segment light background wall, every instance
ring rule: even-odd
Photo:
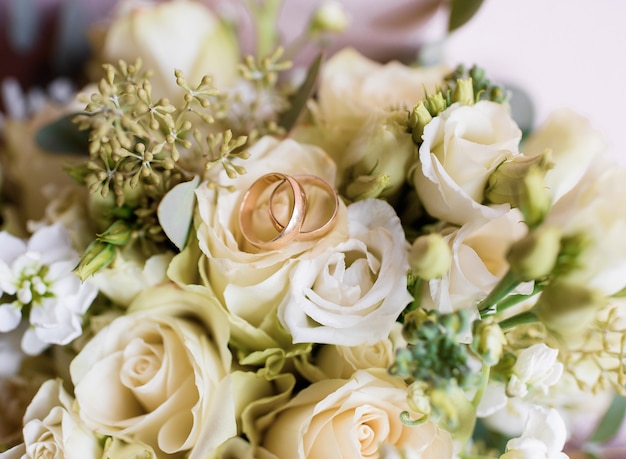
[[[626,164],[626,0],[485,0],[477,15],[448,39],[445,50],[447,62],[477,63],[487,69],[492,79],[513,83],[526,89],[535,103],[537,121],[541,122],[553,108],[568,107],[587,117],[595,128],[604,133],[608,150]]]

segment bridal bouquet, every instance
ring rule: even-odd
[[[228,24],[229,13],[194,2],[174,1],[121,8],[110,25],[100,31],[98,74],[72,104],[36,123],[7,120],[4,130],[2,224],[0,235],[0,340],[2,353],[0,458],[280,458],[478,459],[624,457],[619,429],[625,412],[626,246],[626,172],[603,154],[603,141],[586,120],[567,110],[558,111],[533,132],[523,132],[512,116],[508,89],[493,83],[480,68],[375,63],[350,47],[304,59],[304,50],[345,29],[347,18],[339,3],[328,3],[316,9],[300,39],[281,47],[274,22],[280,2],[247,2],[257,29],[258,52],[240,60],[241,39]],[[73,184],[42,191],[41,187],[59,168],[59,158]],[[298,72],[290,62],[305,59],[305,70]],[[33,216],[29,198],[43,209]]]

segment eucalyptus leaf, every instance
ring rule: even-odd
[[[602,443],[610,440],[617,434],[624,420],[626,413],[626,397],[616,394],[608,409],[598,424],[595,431],[588,441],[592,443]]]
[[[201,179],[197,176],[190,181],[178,184],[174,187],[164,196],[159,205],[157,211],[159,222],[165,233],[178,249],[182,251],[186,244],[191,226],[195,201],[195,191]]]
[[[304,81],[292,98],[290,108],[282,114],[279,121],[279,125],[284,128],[287,132],[294,126],[314,88],[324,56],[324,53],[320,53],[313,62],[309,68],[307,75]]]
[[[88,131],[80,131],[78,127],[72,120],[77,113],[73,113],[62,117],[40,128],[35,137],[38,146],[43,150],[54,153],[74,153],[88,155],[89,140],[88,139]]]
[[[484,0],[451,0],[448,28],[448,32],[452,32],[467,23],[477,12]]]

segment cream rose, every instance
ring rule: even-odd
[[[102,455],[102,448],[96,435],[83,425],[77,414],[72,410],[73,399],[64,389],[61,380],[56,379],[44,382],[26,410],[23,431],[24,443],[16,446],[7,452],[0,454],[2,458],[42,459],[50,457],[72,459],[100,459]]]
[[[410,109],[428,93],[432,92],[442,81],[447,69],[439,67],[415,68],[406,66],[396,61],[384,65],[367,58],[351,48],[344,48],[327,61],[321,72],[317,99],[320,113],[326,122],[348,128],[361,125],[373,111],[383,112],[395,109]]]
[[[196,458],[208,453],[229,437],[236,434],[234,406],[228,374],[230,366],[230,355],[227,349],[227,325],[221,314],[213,314],[210,331],[193,321],[167,315],[167,312],[189,313],[195,310],[208,314],[212,302],[207,298],[177,289],[164,287],[152,289],[138,298],[130,309],[139,311],[118,318],[96,335],[71,362],[70,370],[80,414],[85,424],[100,434],[122,437],[142,442],[154,448],[157,453],[178,454],[194,448],[190,458]]]
[[[348,346],[326,345],[319,348],[312,359],[311,366],[307,366],[301,370],[309,380],[314,381],[325,379],[348,379],[358,370],[366,370],[376,368],[387,369],[395,360],[395,351],[398,347],[407,345],[401,335],[402,324],[396,321],[389,336],[372,344],[365,344],[357,346]]]
[[[250,148],[251,159],[241,164],[248,169],[246,174],[230,180],[222,170],[213,178],[219,187],[211,187],[201,184],[196,192],[200,220],[197,233],[200,248],[205,258],[201,263],[205,276],[204,282],[213,290],[221,302],[230,313],[230,319],[240,324],[239,329],[251,330],[255,333],[273,326],[276,321],[276,308],[287,291],[289,267],[297,256],[315,246],[322,247],[347,238],[346,209],[341,201],[334,230],[321,239],[310,241],[293,241],[278,250],[261,250],[249,244],[241,234],[238,222],[239,210],[244,194],[257,179],[266,174],[276,172],[292,175],[305,174],[315,175],[333,184],[335,180],[335,164],[319,147],[300,144],[292,140],[281,141],[266,136]],[[254,221],[254,231],[259,235],[276,233],[267,214],[268,197],[262,197],[257,203],[258,222]],[[188,269],[183,263],[180,267],[175,262],[174,271],[181,268]],[[311,202],[309,208],[315,208],[315,202]],[[251,341],[246,345],[254,346]]]
[[[290,275],[289,291],[279,306],[278,316],[282,324],[292,334],[294,342],[311,342],[354,346],[373,343],[387,337],[396,319],[412,298],[406,288],[409,248],[400,221],[392,207],[383,200],[370,199],[351,204],[348,208],[349,239],[318,254],[311,252],[300,257]]]
[[[178,1],[138,5],[131,1],[121,2],[117,15],[96,44],[100,61],[116,63],[121,59],[133,64],[137,58],[142,58],[143,68],[155,71],[151,81],[155,98],[166,97],[174,102],[176,94],[182,94],[175,81],[174,70],[179,69],[183,71],[187,80],[193,85],[197,85],[204,74],[211,74],[217,87],[226,87],[235,80],[239,54],[237,42],[231,30],[208,8],[200,2],[192,1]]]
[[[419,159],[411,168],[409,176],[426,211],[434,217],[460,226],[476,218],[491,219],[503,214],[508,209],[507,205],[489,206],[483,205],[484,193],[489,176],[504,160],[509,159],[518,154],[518,147],[521,137],[521,131],[511,117],[510,112],[507,106],[488,101],[480,101],[471,106],[454,104],[432,120],[424,129],[423,142],[419,149]]]
[[[520,212],[513,209],[503,215],[490,221],[476,221],[467,224],[458,229],[452,227],[443,231],[452,253],[452,262],[447,273],[441,277],[429,281],[422,297],[424,307],[435,309],[445,314],[462,309],[472,308],[492,290],[508,269],[506,254],[511,244],[523,236],[527,230]],[[518,287],[517,293],[530,293],[533,284],[525,283]]]
[[[449,434],[429,420],[418,426],[407,426],[400,421],[401,412],[408,411],[406,386],[402,380],[392,377],[383,371],[359,371],[349,380],[327,380],[316,382],[299,393],[281,409],[261,421],[260,425],[268,425],[261,444],[280,459],[373,458],[378,458],[381,445],[385,443],[407,450],[419,452],[422,459],[441,459],[452,458],[452,441]]]
[[[620,191],[626,181],[626,170],[607,160],[598,159],[592,168],[571,191],[560,199],[546,219],[545,225],[554,225],[561,229],[565,237],[581,237],[583,242],[576,261],[576,267],[565,275],[566,282],[582,285],[608,295],[616,294],[626,286],[626,219],[621,211],[626,208],[626,195]]]
[[[546,187],[550,190],[555,201],[572,189],[581,178],[592,162],[605,148],[605,143],[600,133],[592,128],[588,120],[568,109],[562,109],[552,112],[547,120],[527,137],[522,144],[522,149],[525,155],[530,156],[540,155],[547,149],[551,150],[551,160],[555,166],[547,172],[545,180]]]
[[[395,61],[384,65],[366,58],[353,49],[347,47],[329,59],[321,70],[317,102],[310,105],[315,125],[302,125],[296,128],[294,136],[323,147],[338,164],[341,190],[351,199],[360,199],[362,194],[366,197],[394,197],[405,180],[406,171],[414,154],[415,147],[406,126],[407,111],[423,98],[427,91],[433,92],[436,86],[441,84],[445,72],[443,68],[412,68]],[[379,182],[363,184],[363,179],[373,181],[377,177]]]
[[[162,253],[152,256],[145,260],[134,250],[117,251],[114,262],[106,268],[95,273],[90,279],[90,283],[94,285],[105,295],[116,303],[122,306],[128,306],[139,293],[151,287],[167,281],[166,271],[173,256],[173,253]]]

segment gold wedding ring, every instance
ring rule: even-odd
[[[303,223],[306,211],[306,195],[300,184],[296,179],[285,174],[277,173],[271,173],[263,176],[256,180],[244,195],[240,208],[239,217],[239,224],[241,232],[245,239],[251,244],[261,249],[272,250],[282,248],[298,236]],[[278,188],[286,182],[291,187],[293,195],[293,205],[288,223],[280,228],[277,236],[268,241],[264,241],[256,237],[252,228],[253,216],[258,201],[263,192],[270,186],[276,182],[280,182],[276,188]],[[267,212],[271,214],[269,206]]]
[[[268,250],[280,249],[292,241],[309,241],[322,236],[329,232],[334,226],[339,206],[339,198],[332,185],[316,175],[303,175],[291,176],[280,173],[270,173],[261,177],[254,182],[244,195],[240,206],[239,219],[240,230],[244,238],[251,244],[258,248]],[[320,225],[304,232],[303,227],[308,211],[310,216],[309,200],[302,185],[307,185],[321,189],[329,195],[332,201],[332,205],[329,218],[322,220]],[[267,211],[272,227],[279,233],[270,240],[260,240],[253,229],[253,220],[254,214],[259,208],[259,200],[263,194],[269,192]],[[289,200],[289,219],[286,225],[280,222],[275,211],[275,202],[280,193],[288,184],[291,188],[292,195]],[[274,185],[273,190],[267,190]]]
[[[316,228],[311,230],[305,231],[301,229],[295,239],[299,241],[308,241],[322,236],[328,233],[334,225],[339,205],[339,198],[332,185],[316,175],[297,175],[292,177],[297,180],[300,185],[311,185],[322,189],[328,193],[332,200],[332,209],[329,218]],[[284,182],[274,188],[270,196],[269,203],[269,212],[272,223],[278,231],[282,231],[286,227],[277,220],[274,210],[274,201],[279,190],[283,188]],[[306,221],[306,216],[311,214],[310,200],[307,204],[307,212],[304,217],[303,226]]]

